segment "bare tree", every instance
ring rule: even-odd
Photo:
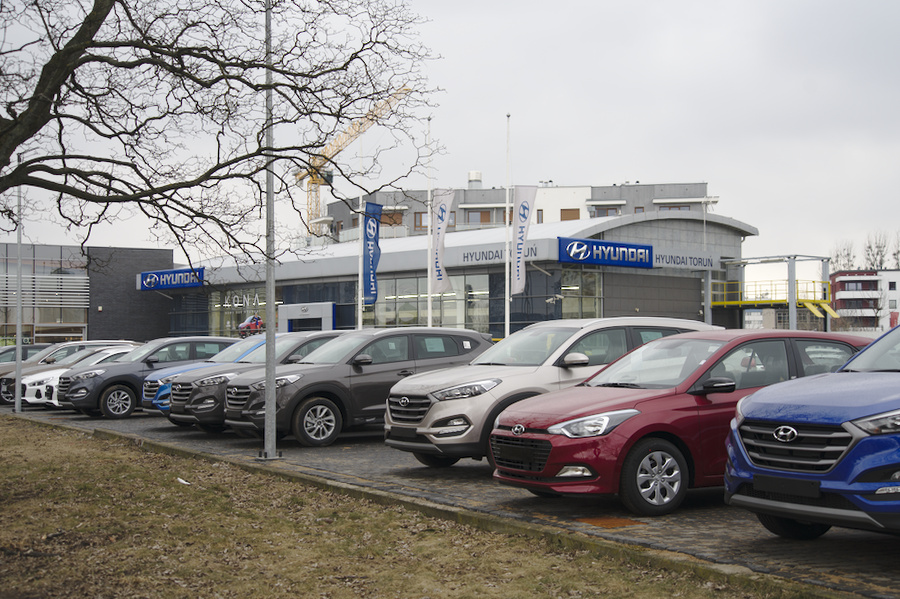
[[[895,232],[894,239],[891,254],[893,268],[900,269],[900,232]]]
[[[322,151],[334,137],[403,87],[412,90],[380,123],[389,127],[395,146],[412,140],[417,149],[414,111],[426,103],[427,92],[421,67],[430,55],[415,37],[419,18],[396,0],[271,0],[271,53],[267,61],[263,0],[3,0],[0,11],[0,227],[11,231],[17,223],[10,189],[41,190],[55,202],[55,212],[68,226],[83,229],[86,240],[97,223],[113,221],[127,210],[148,216],[157,235],[173,240],[183,248],[262,253],[258,224],[264,205],[264,172],[269,161],[277,161],[278,194],[299,212],[298,191],[293,173],[323,166],[355,182],[363,172],[378,168],[378,152],[354,161],[353,170],[321,158]],[[265,147],[265,91],[274,93],[273,123],[278,133],[275,147]],[[416,168],[422,158],[418,155],[398,178]]]
[[[856,261],[855,254],[854,245],[852,241],[842,241],[835,244],[832,250],[831,263],[831,270],[835,272],[854,270],[856,269],[855,262]]]
[[[864,263],[863,268],[867,270],[882,270],[887,267],[888,249],[888,241],[885,232],[876,232],[868,234],[864,249]]]

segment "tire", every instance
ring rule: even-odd
[[[122,385],[114,385],[104,390],[100,398],[100,410],[105,417],[112,419],[124,418],[131,415],[136,406],[136,395],[129,387]]]
[[[670,513],[680,505],[686,495],[689,475],[686,461],[681,452],[671,443],[662,439],[648,438],[637,443],[629,453],[623,463],[620,481],[619,497],[625,507],[634,513],[647,516],[658,516]]]
[[[787,518],[757,513],[756,516],[760,523],[769,531],[781,537],[796,540],[813,540],[825,534],[831,527],[830,525],[803,521]]]
[[[444,468],[452,466],[458,462],[459,458],[422,453],[413,453],[415,459],[424,465],[433,468]]]
[[[342,429],[342,414],[337,405],[329,399],[321,397],[312,397],[302,402],[295,411],[292,420],[292,433],[299,443],[308,447],[316,447],[330,445],[336,440]]]

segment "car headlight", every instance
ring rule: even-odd
[[[482,394],[495,387],[502,382],[501,379],[488,379],[484,380],[468,383],[436,391],[431,393],[434,398],[439,401],[472,397]]]
[[[295,375],[288,375],[276,378],[275,381],[275,385],[276,389],[286,386],[302,378],[302,374],[297,374]],[[264,390],[266,385],[265,379],[250,386],[258,390]]]
[[[105,369],[98,369],[84,372],[77,374],[71,377],[72,381],[84,380],[96,377],[101,375],[105,373]]]
[[[158,383],[161,385],[168,384],[172,382],[177,376],[178,375],[173,375],[165,377],[158,379]]]
[[[752,395],[752,394],[744,397],[739,400],[736,405],[735,412],[735,421],[738,427],[744,419],[743,407],[745,403]]]
[[[44,386],[48,384],[52,380],[51,377],[44,378],[32,381],[25,381],[25,385],[29,387]]]
[[[900,433],[900,410],[897,410],[852,421],[852,423],[868,433],[873,435],[890,434],[895,434]]]
[[[215,386],[227,383],[229,381],[237,374],[235,373],[225,373],[223,374],[210,376],[193,382],[195,387]]]
[[[548,427],[547,431],[552,434],[563,435],[572,438],[581,438],[599,436],[607,434],[624,421],[640,413],[637,409],[627,409],[617,411],[602,413],[572,420]]]

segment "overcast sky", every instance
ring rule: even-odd
[[[744,257],[796,254],[829,256],[836,242],[854,241],[858,257],[868,234],[883,231],[892,241],[900,230],[896,217],[900,172],[897,167],[900,139],[900,82],[898,78],[900,2],[876,0],[617,1],[541,1],[407,0],[411,8],[430,21],[422,29],[422,40],[440,58],[428,66],[432,84],[443,89],[432,114],[431,135],[446,151],[434,161],[434,187],[465,187],[469,170],[482,171],[484,187],[501,187],[506,183],[508,113],[512,183],[528,186],[551,180],[558,186],[635,183],[707,182],[709,195],[720,197],[715,212],[757,227],[761,235],[744,243]],[[135,238],[127,242],[104,230],[91,245],[153,245]],[[378,144],[377,132],[359,143]],[[40,243],[56,243],[59,239],[36,239]]]

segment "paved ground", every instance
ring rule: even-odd
[[[420,465],[411,455],[385,447],[378,430],[342,436],[336,444],[326,448],[302,448],[291,438],[278,442],[281,459],[264,462],[282,469],[352,486],[427,500],[442,505],[538,524],[617,542],[685,554],[713,563],[745,566],[751,570],[868,597],[900,597],[900,569],[897,565],[897,539],[893,536],[835,528],[816,541],[803,542],[780,539],[767,532],[750,513],[723,505],[721,488],[691,492],[679,512],[659,518],[636,517],[623,509],[615,499],[540,499],[524,491],[495,484],[487,463],[465,460],[448,469],[431,469]],[[27,409],[21,417],[89,430],[110,430],[237,462],[258,463],[263,442],[226,433],[214,435],[191,428],[177,428],[160,415],[139,413],[125,420],[91,419],[74,413]]]

